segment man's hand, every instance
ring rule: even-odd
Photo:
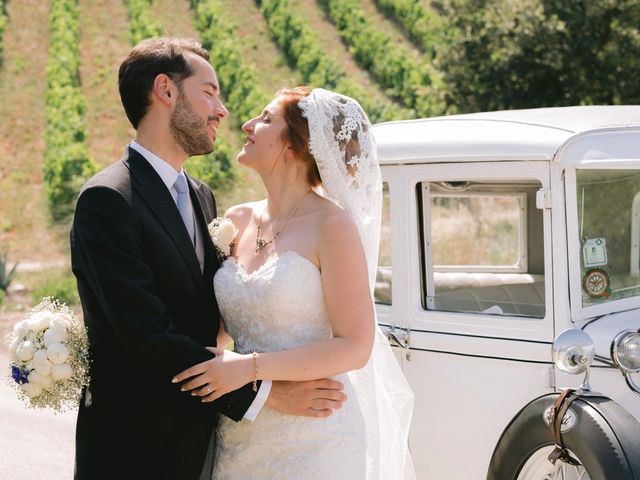
[[[281,413],[289,415],[322,418],[330,416],[334,410],[341,408],[343,403],[348,397],[342,392],[343,386],[340,382],[326,379],[301,382],[279,381],[273,382],[266,404]]]

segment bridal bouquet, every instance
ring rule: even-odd
[[[17,323],[9,335],[9,354],[11,361],[11,377],[20,397],[31,407],[41,408],[50,407],[57,411],[61,411],[77,406],[79,401],[82,387],[89,383],[88,340],[85,327],[67,306],[47,296],[24,320]]]
[[[231,220],[225,217],[216,217],[208,226],[208,230],[214,245],[218,253],[224,257],[228,257],[231,253],[233,242],[238,232],[238,230]]]

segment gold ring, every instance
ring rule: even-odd
[[[208,394],[211,394],[212,392],[212,391],[209,386],[208,384],[206,387],[206,389]]]

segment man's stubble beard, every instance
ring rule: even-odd
[[[176,142],[189,156],[200,155],[211,153],[214,149],[214,142],[210,137],[207,130],[206,123],[194,110],[186,98],[183,92],[180,91],[175,110],[171,116],[169,126],[172,137]]]

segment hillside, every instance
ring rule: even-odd
[[[2,38],[4,61],[0,71],[0,92],[13,101],[1,103],[0,110],[2,116],[0,154],[4,160],[0,168],[0,186],[3,198],[0,204],[0,250],[8,250],[11,259],[23,262],[65,258],[67,221],[51,223],[44,192],[42,167],[45,142],[43,137],[46,85],[44,69],[50,35],[48,16],[51,2],[39,0],[7,1],[7,27]],[[134,133],[123,114],[117,91],[117,67],[131,46],[127,3],[115,0],[79,0],[79,65],[80,90],[85,99],[83,121],[89,155],[99,169],[116,160]],[[233,29],[233,41],[241,50],[244,62],[259,72],[257,87],[269,97],[280,87],[304,83],[304,76],[296,70],[296,66],[273,38],[258,4],[252,0],[227,1],[215,2]],[[365,94],[378,99],[385,99],[384,88],[354,61],[331,21],[313,0],[297,0],[293,6],[294,11],[310,19],[309,26],[317,32],[320,48],[344,67],[347,76],[360,86]],[[187,0],[152,0],[149,9],[150,17],[166,34],[201,37],[195,25],[195,15]],[[238,170],[236,183],[227,190],[234,203],[260,194],[256,179]],[[239,127],[244,119],[235,118],[233,110],[221,136],[236,150],[241,143]],[[234,85],[222,85],[226,94],[232,93]],[[367,11],[375,7],[372,2],[368,2]],[[230,203],[223,194],[223,206]],[[394,42],[401,38],[396,32]]]
[[[294,54],[274,20],[273,8],[270,16],[260,0],[0,0],[7,17],[0,17],[0,93],[6,101],[0,103],[0,254],[7,251],[9,267],[19,261],[20,269],[13,285],[18,287],[0,307],[0,317],[14,319],[27,309],[38,294],[71,295],[69,302],[75,302],[68,257],[69,201],[84,176],[117,160],[135,133],[128,123],[121,106],[117,89],[117,69],[136,39],[156,32],[198,38],[210,49],[230,115],[220,130],[218,149],[232,168],[232,180],[213,180],[221,208],[265,194],[256,175],[237,166],[234,157],[244,140],[239,126],[262,108],[279,88],[305,84],[335,88],[357,97],[365,105],[371,105],[373,119],[407,118],[416,113],[352,54],[352,48],[321,4],[311,0],[282,1],[284,8],[305,30],[304,49]],[[376,9],[375,2],[367,1],[366,9],[392,36],[394,43],[410,51],[415,63],[419,63],[419,51]],[[71,171],[70,177],[60,176],[62,171]]]
[[[0,134],[0,253],[8,252],[10,262],[68,265],[68,232],[74,194],[88,175],[117,160],[134,133],[122,111],[117,90],[117,68],[137,39],[160,33],[199,38],[210,51],[230,114],[221,127],[216,154],[204,159],[193,159],[185,167],[210,183],[216,192],[221,208],[264,195],[257,177],[236,164],[235,155],[244,141],[240,128],[243,122],[260,111],[279,87],[305,84],[335,89],[358,98],[374,122],[454,112],[547,105],[606,103],[637,103],[640,93],[637,77],[640,67],[639,4],[631,2],[617,9],[607,4],[585,10],[586,22],[561,3],[544,0],[494,0],[481,9],[472,0],[451,0],[443,2],[396,0],[0,0]],[[35,281],[26,273],[19,274],[20,284]],[[612,35],[596,35],[601,31],[611,31]]]

